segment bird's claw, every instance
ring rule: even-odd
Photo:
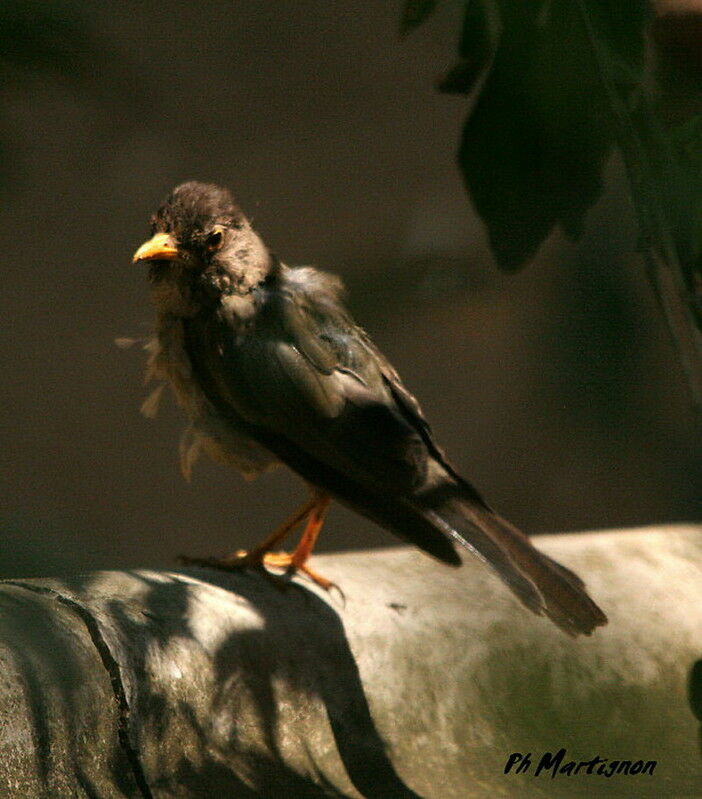
[[[261,554],[244,550],[239,550],[230,555],[223,557],[193,557],[180,554],[177,559],[182,565],[191,566],[198,566],[233,572],[248,568],[255,569],[270,577],[273,584],[282,589],[294,584],[291,578],[298,573],[303,574],[321,588],[330,594],[335,588],[345,605],[346,597],[339,585],[317,573],[305,564],[296,565],[292,554],[284,552],[268,553]],[[270,571],[268,567],[285,570],[282,575]]]
[[[295,555],[285,552],[277,552],[275,553],[266,553],[263,558],[263,563],[266,567],[270,567],[280,569],[285,569],[285,574],[291,577],[298,573],[303,574],[321,588],[329,593],[335,588],[345,602],[345,597],[340,587],[335,583],[319,574],[304,563],[295,563]]]

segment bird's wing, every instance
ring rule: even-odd
[[[324,374],[330,374],[335,370],[354,377],[365,385],[367,392],[361,392],[364,402],[375,406],[380,402],[384,413],[390,412],[392,419],[391,430],[409,445],[408,452],[415,470],[413,490],[423,487],[416,482],[417,470],[421,472],[427,461],[435,461],[462,486],[464,496],[484,507],[488,507],[476,489],[457,472],[437,442],[416,398],[404,385],[397,371],[362,328],[354,323],[338,302],[334,290],[338,285],[332,282],[332,290],[318,290],[311,298],[307,292],[299,291],[289,293],[285,312],[288,328],[292,333],[297,348],[316,369]],[[315,271],[311,274],[318,280],[335,279]],[[352,385],[351,397],[360,398],[357,385]],[[301,269],[291,272],[305,274],[309,270]],[[392,439],[380,443],[390,444]]]
[[[441,560],[457,565],[460,561],[451,542],[458,543],[488,563],[531,611],[545,613],[568,633],[589,632],[607,619],[589,597],[578,577],[537,551],[521,532],[492,512],[473,488],[455,472],[435,443],[416,399],[406,390],[394,369],[348,316],[324,276],[313,270],[290,270],[287,281],[266,297],[249,332],[237,334],[223,314],[190,323],[186,337],[190,357],[211,402],[225,415],[229,414],[248,427],[248,433],[313,484],[323,488]]]
[[[199,380],[212,404],[223,414],[232,416],[251,435],[304,477],[444,561],[458,565],[460,560],[445,532],[437,528],[434,522],[419,516],[410,504],[413,496],[439,468],[419,432],[398,405],[384,374],[384,364],[339,303],[334,280],[312,269],[290,270],[279,288],[267,292],[254,324],[245,334],[238,335],[224,313],[191,320],[186,324],[186,345]]]

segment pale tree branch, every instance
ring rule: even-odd
[[[697,723],[688,702],[688,678],[702,653],[702,526],[677,526],[545,537],[535,543],[581,575],[611,621],[590,638],[570,639],[544,619],[528,614],[482,564],[470,559],[458,570],[447,568],[411,549],[318,556],[313,566],[342,586],[346,598],[324,595],[302,579],[284,589],[257,573],[219,574],[208,570],[103,572],[65,579],[12,580],[0,585],[0,797],[69,797],[362,796],[379,797],[565,796],[588,790],[588,795],[644,796],[701,795]],[[655,775],[576,778],[503,774],[509,754],[555,752],[564,746],[572,759],[658,760]],[[702,689],[692,684],[693,705]]]

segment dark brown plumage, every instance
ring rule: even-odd
[[[544,613],[569,634],[590,633],[607,619],[588,595],[579,577],[536,550],[522,533],[492,511],[473,487],[456,472],[434,440],[417,401],[402,384],[398,374],[343,308],[339,279],[310,268],[288,268],[270,253],[224,189],[193,182],[181,185],[164,201],[151,222],[153,238],[136,252],[135,261],[148,261],[157,319],[157,333],[150,345],[149,374],[169,383],[191,422],[180,448],[186,474],[200,449],[248,474],[255,474],[281,461],[304,477],[322,497],[331,495],[447,564],[460,565],[455,545],[470,551],[489,564],[527,607],[537,613]],[[293,566],[303,566],[327,508],[323,499],[307,508],[302,518],[315,518],[315,525]],[[254,551],[260,561],[267,546]]]

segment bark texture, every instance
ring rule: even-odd
[[[702,626],[702,526],[675,526],[541,538],[536,545],[580,574],[611,621],[590,638],[570,639],[544,619],[531,616],[483,566],[470,560],[454,571],[409,548],[314,557],[313,566],[343,587],[345,602],[297,579],[284,590],[255,572],[226,575],[206,570],[102,572],[63,579],[13,580],[0,584],[0,796],[21,799],[37,797],[287,797],[308,796],[423,797],[702,796],[698,714],[702,717]],[[534,775],[539,758],[566,747],[564,762],[594,759],[658,761],[653,775]],[[526,774],[502,773],[510,753],[531,753],[532,767]]]

